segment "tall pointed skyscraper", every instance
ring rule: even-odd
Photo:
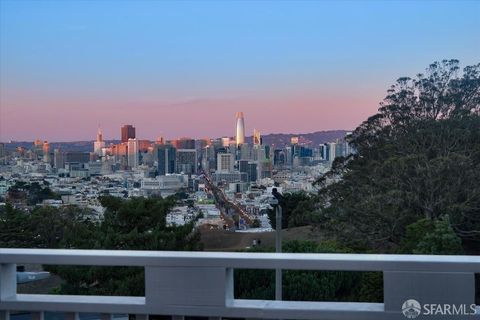
[[[262,143],[261,135],[259,131],[255,129],[254,128],[253,135],[253,144],[256,145],[261,145]]]
[[[103,136],[100,127],[98,129],[96,140],[94,143],[94,153],[98,155],[98,156],[102,156],[102,149],[105,148],[105,143],[103,140]]]
[[[245,132],[244,117],[243,112],[237,112],[236,115],[236,144],[237,146],[245,143]]]

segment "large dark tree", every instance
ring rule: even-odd
[[[7,198],[10,202],[14,202],[17,200],[22,200],[22,198],[25,198],[27,204],[32,206],[40,203],[44,200],[49,199],[60,199],[60,196],[52,191],[48,186],[49,185],[47,181],[43,181],[43,185],[37,182],[29,183],[18,181],[14,185],[10,187],[7,194]]]
[[[282,208],[282,228],[288,228],[309,225],[312,219],[312,213],[314,210],[314,204],[310,195],[304,192],[297,192],[293,193],[286,193],[279,199],[279,204]],[[268,212],[268,216],[271,224],[274,229],[276,229],[276,210],[271,208]]]
[[[415,79],[401,78],[390,89],[377,114],[369,118],[354,131],[350,142],[357,152],[350,157],[337,159],[330,173],[318,181],[323,188],[320,194],[320,214],[322,222],[351,245],[370,248],[378,247],[395,250],[404,238],[406,227],[420,219],[436,220],[444,216],[455,232],[464,242],[480,240],[480,64],[467,67],[461,71],[457,60],[448,60],[432,64],[425,74],[418,74]]]

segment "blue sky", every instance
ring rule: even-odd
[[[224,101],[225,105],[220,114],[234,113],[243,103],[248,111],[248,102],[262,109],[262,100],[266,107],[281,97],[292,101],[291,112],[295,111],[297,95],[317,101],[304,108],[306,118],[322,117],[329,107],[340,105],[343,113],[348,112],[347,103],[355,115],[342,122],[295,122],[288,128],[279,120],[279,126],[265,125],[264,131],[288,132],[330,129],[329,124],[350,130],[375,111],[387,88],[396,78],[421,72],[433,61],[446,58],[456,58],[466,65],[480,62],[480,1],[294,1],[1,1],[0,5],[0,113],[3,119],[0,135],[2,139],[28,139],[43,135],[45,129],[34,131],[18,124],[20,118],[48,114],[55,120],[59,99],[63,104],[62,112],[75,118],[78,107],[91,112],[101,111],[97,117],[105,118],[127,102],[140,112],[142,117],[122,111],[109,128],[106,120],[98,119],[82,126],[90,130],[102,122],[114,135],[122,122],[132,120],[141,125],[149,126],[142,119],[149,111],[161,118],[172,114],[172,105],[194,101],[191,108],[208,108],[197,101]],[[185,134],[197,136],[229,134],[231,118],[227,125],[208,130],[209,125],[189,129]],[[82,132],[80,126],[64,134],[69,139],[90,137],[92,132]],[[161,124],[169,135],[181,135],[178,127]],[[359,106],[342,100],[344,95],[358,96]],[[156,133],[145,128],[149,139]],[[321,96],[329,96],[328,103]],[[45,135],[55,140],[48,131]],[[256,119],[254,109],[250,114]]]

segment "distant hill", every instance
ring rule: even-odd
[[[328,131],[321,131],[310,133],[286,134],[281,133],[275,134],[277,133],[262,135],[263,144],[274,145],[280,147],[284,146],[286,144],[291,144],[291,137],[298,137],[300,142],[301,142],[313,145],[317,145],[329,142],[333,142],[337,139],[341,139],[344,138],[347,131],[345,130],[332,130]],[[251,143],[253,137],[247,137],[247,141]]]
[[[298,137],[300,142],[313,145],[317,145],[329,142],[333,142],[337,139],[341,139],[345,136],[346,130],[331,130],[329,131],[321,131],[310,133],[287,134],[277,133],[262,135],[263,144],[273,145],[277,147],[282,147],[287,144],[290,144],[292,137]],[[93,151],[93,141],[74,141],[70,142],[51,142],[50,145],[51,150],[58,148],[64,151],[76,151],[89,152]],[[13,150],[17,147],[24,147],[28,149],[32,148],[34,142],[18,141],[14,141],[5,144],[7,150]],[[115,140],[107,140],[106,143],[107,146],[113,143],[118,143],[121,141]],[[252,143],[252,136],[246,138],[247,142]]]
[[[59,149],[66,151],[90,152],[94,151],[93,150],[93,141],[74,141],[70,142],[49,142],[50,150]],[[11,151],[18,147],[23,147],[30,150],[33,146],[33,142],[25,141],[13,141],[8,143],[5,143],[6,149]],[[113,143],[119,143],[119,140],[107,140],[106,143],[107,146]]]

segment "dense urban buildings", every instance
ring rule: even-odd
[[[293,137],[289,143],[264,145],[259,130],[254,129],[251,141],[245,138],[245,118],[242,111],[235,114],[235,136],[197,140],[187,137],[171,140],[160,137],[154,141],[138,139],[134,125],[122,125],[118,143],[106,142],[100,127],[89,151],[79,151],[38,139],[31,146],[9,149],[7,144],[0,144],[0,174],[3,178],[0,184],[0,195],[5,196],[10,186],[20,181],[31,183],[41,180],[48,181],[53,191],[61,195],[61,200],[51,200],[57,205],[75,204],[92,208],[101,214],[102,210],[97,199],[98,195],[107,194],[120,197],[153,196],[167,196],[182,191],[195,198],[198,206],[214,195],[210,191],[219,190],[230,201],[250,212],[263,213],[267,205],[264,201],[266,192],[261,189],[275,186],[287,192],[297,191],[314,192],[313,180],[328,170],[335,157],[348,155],[351,151],[345,139],[315,145],[299,136]],[[224,224],[218,215],[213,214],[213,219],[220,225]],[[268,219],[263,219],[263,226],[268,228]]]
[[[89,151],[74,150],[38,139],[29,148],[19,147],[9,150],[5,144],[0,144],[0,174],[3,178],[0,187],[0,195],[5,196],[9,187],[20,181],[31,183],[38,181],[47,181],[53,191],[61,196],[61,200],[52,200],[48,203],[58,205],[74,204],[89,207],[101,213],[102,209],[97,200],[99,195],[111,195],[119,197],[137,197],[168,196],[180,192],[186,192],[196,203],[198,209],[219,196],[248,212],[253,212],[263,221],[262,226],[269,229],[268,219],[262,217],[268,205],[265,201],[268,188],[276,187],[286,192],[317,192],[312,182],[328,170],[336,157],[348,156],[352,151],[345,139],[316,144],[301,136],[295,136],[283,143],[264,144],[259,130],[254,129],[251,139],[245,138],[245,118],[242,111],[235,114],[235,136],[196,140],[187,136],[168,141],[161,137],[153,141],[138,138],[134,125],[129,124],[121,126],[121,136],[114,142],[105,141],[100,127]],[[225,223],[214,210],[208,221],[213,221],[223,227]],[[192,215],[190,211],[177,210],[169,219],[178,223],[178,214]],[[247,225],[236,225],[243,228]]]

